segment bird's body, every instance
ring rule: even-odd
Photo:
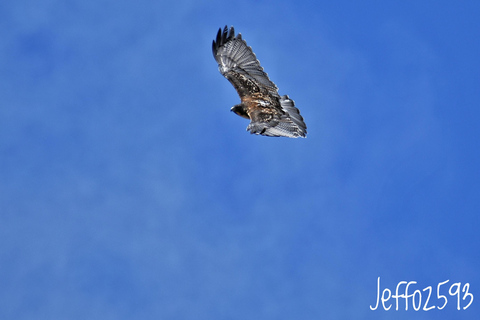
[[[232,107],[232,111],[240,116],[251,120],[247,130],[254,134],[258,134],[267,136],[306,137],[306,126],[301,115],[291,99],[286,95],[280,96],[276,86],[264,71],[252,50],[242,38],[241,33],[236,36],[233,26],[229,30],[226,25],[223,32],[220,28],[212,45],[213,55],[218,64],[220,73],[230,81],[240,96],[241,103]]]

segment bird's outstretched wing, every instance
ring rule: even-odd
[[[306,137],[306,126],[301,115],[291,99],[287,96],[279,96],[277,86],[268,78],[252,50],[242,38],[241,34],[236,35],[233,26],[229,29],[226,25],[222,32],[220,28],[212,45],[212,50],[214,57],[218,64],[219,70],[233,85],[241,98],[242,103],[231,109],[238,115],[250,118],[251,122],[247,129],[252,133],[269,136]]]
[[[294,101],[290,99],[287,95],[283,95],[280,98],[281,111],[277,108],[253,108],[249,115],[251,119],[251,122],[247,128],[252,134],[258,134],[268,136],[281,136],[293,138],[302,137],[306,137],[307,129],[302,117],[299,112],[299,111],[294,105]]]
[[[212,44],[212,50],[219,67],[219,71],[230,81],[237,91],[241,98],[255,92],[260,92],[278,96],[278,89],[274,83],[270,80],[264,71],[252,50],[242,38],[241,34],[235,35],[235,31],[233,25],[229,30],[226,25],[223,31],[219,28],[216,39]]]

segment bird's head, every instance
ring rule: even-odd
[[[250,118],[247,113],[246,110],[245,106],[243,104],[239,104],[234,106],[231,108],[231,111],[240,116],[247,119],[251,119]]]

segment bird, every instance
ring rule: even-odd
[[[253,134],[275,137],[287,137],[291,138],[306,137],[307,129],[305,122],[294,102],[288,95],[279,95],[277,87],[268,77],[252,49],[242,37],[241,33],[236,34],[233,25],[229,29],[226,25],[224,29],[220,28],[212,44],[212,51],[220,72],[234,87],[240,97],[241,103],[232,107],[231,111],[239,116],[251,120],[246,130]]]

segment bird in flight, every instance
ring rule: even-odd
[[[223,30],[219,28],[216,38],[212,44],[213,55],[218,64],[219,71],[233,85],[240,97],[241,103],[231,107],[232,112],[251,121],[247,128],[250,133],[267,136],[281,136],[293,138],[306,137],[306,126],[300,113],[288,95],[279,96],[277,86],[268,78],[252,50],[242,38],[241,34],[235,35],[235,31],[233,26],[229,29],[226,25]]]

